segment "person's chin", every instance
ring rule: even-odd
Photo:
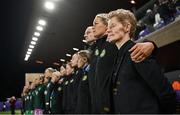
[[[100,38],[98,37],[102,34],[98,33],[94,33],[94,35],[96,38]]]
[[[113,42],[113,38],[108,38],[108,42],[112,43]]]

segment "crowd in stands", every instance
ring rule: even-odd
[[[153,32],[167,25],[172,22],[177,18],[179,17],[180,11],[180,4],[179,0],[158,0],[154,5],[153,7],[147,10],[143,18],[138,21],[137,25],[137,29],[135,38],[134,38],[135,40],[140,39]]]

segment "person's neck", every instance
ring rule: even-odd
[[[87,44],[90,46],[94,44],[96,42],[94,41],[90,42]]]
[[[102,34],[102,35],[98,37],[100,39],[106,37],[108,35],[106,33]]]
[[[85,69],[88,64],[89,63],[84,63],[81,68],[84,69]]]
[[[125,35],[122,39],[116,42],[116,46],[117,46],[119,50],[123,45],[125,43],[129,40],[130,40],[130,39],[129,35]]]

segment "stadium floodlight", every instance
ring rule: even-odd
[[[38,37],[40,36],[40,33],[38,32],[34,32],[34,35]]]
[[[65,62],[65,59],[60,59],[61,62]]]
[[[71,57],[71,54],[66,54],[67,57]]]
[[[79,51],[79,49],[77,48],[73,48],[74,51]]]
[[[35,41],[31,41],[32,46],[33,45],[36,45],[36,42]]]
[[[32,53],[28,51],[27,50],[27,54],[31,55],[30,54]]]
[[[39,25],[45,26],[46,25],[46,21],[41,19],[38,21]]]
[[[34,45],[29,45],[29,48],[33,49],[34,47]]]
[[[32,52],[32,49],[28,48],[28,52]]]
[[[38,38],[37,37],[33,37],[32,40],[34,41],[38,41]]]
[[[43,27],[42,26],[38,26],[37,25],[36,30],[41,31],[43,31]]]
[[[55,6],[56,5],[52,2],[48,1],[47,2],[46,1],[44,5],[46,9],[50,10],[54,10]]]

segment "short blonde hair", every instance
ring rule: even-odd
[[[90,58],[90,52],[87,50],[81,50],[77,53],[83,58],[87,58],[87,62],[89,62]]]
[[[54,69],[50,67],[48,68],[44,71],[49,71],[51,73],[55,72],[55,69]]]
[[[122,9],[118,9],[114,11],[111,11],[108,15],[108,19],[110,19],[114,17],[116,17],[118,21],[122,23],[123,25],[127,23],[125,22],[128,21],[131,25],[130,32],[130,36],[131,38],[134,37],[134,34],[136,30],[137,21],[134,14],[130,11],[128,10]]]
[[[106,13],[99,13],[101,14],[97,14],[95,18],[97,18],[97,17],[101,19],[106,26],[108,25],[108,14]]]

